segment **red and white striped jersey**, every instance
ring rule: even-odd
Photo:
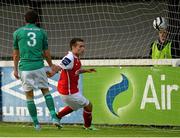
[[[58,83],[58,90],[60,94],[66,95],[73,94],[79,92],[78,85],[79,75],[74,74],[77,73],[75,72],[81,69],[81,63],[79,59],[79,58],[72,54],[74,53],[70,52],[61,60],[60,65],[60,66],[62,69],[60,73],[60,77]]]

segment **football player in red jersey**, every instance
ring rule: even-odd
[[[91,126],[92,118],[92,104],[89,100],[85,98],[79,90],[78,87],[79,74],[84,73],[89,73],[96,72],[96,70],[92,68],[90,69],[82,69],[81,67],[81,63],[79,58],[82,54],[83,55],[85,48],[85,44],[83,39],[79,38],[74,38],[70,41],[70,45],[71,51],[69,51],[67,55],[62,59],[59,65],[55,69],[50,72],[47,72],[47,76],[50,77],[52,77],[57,71],[61,71],[60,74],[60,78],[58,82],[58,91],[62,99],[68,106],[64,107],[57,115],[60,119],[64,116],[68,114],[81,108],[83,108],[84,128],[87,129],[91,130],[95,130],[95,128]]]

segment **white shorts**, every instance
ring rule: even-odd
[[[69,106],[74,110],[77,110],[86,106],[89,104],[89,100],[84,97],[79,91],[78,93],[77,93],[70,95],[62,95],[60,94],[61,97],[63,102],[67,104]]]
[[[48,84],[48,79],[46,75],[45,69],[44,68],[40,68],[40,69],[29,71],[20,71],[20,76],[22,83],[22,87],[25,92],[28,91],[30,91],[34,89],[48,88],[49,87]]]

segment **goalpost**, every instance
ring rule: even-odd
[[[19,91],[20,87],[20,82],[13,82],[15,81],[12,74],[12,47],[13,43],[12,34],[16,29],[25,24],[24,19],[24,13],[29,9],[33,9],[37,11],[40,17],[38,25],[46,30],[48,34],[48,40],[49,46],[54,63],[58,64],[59,60],[66,54],[69,49],[69,42],[72,38],[77,37],[84,38],[86,45],[86,50],[85,54],[82,58],[82,63],[84,66],[107,67],[147,67],[155,65],[166,65],[175,67],[179,65],[179,49],[175,49],[177,55],[175,59],[152,60],[149,55],[151,43],[157,39],[157,34],[152,25],[154,19],[159,16],[165,17],[169,22],[170,34],[168,39],[174,43],[176,47],[180,47],[179,31],[180,29],[180,9],[178,0],[166,0],[168,1],[160,0],[134,0],[136,1],[127,0],[61,0],[0,0],[0,35],[1,33],[0,42],[0,64],[1,72],[9,75],[8,77],[4,76],[0,78],[7,79],[5,83],[2,83],[2,89],[6,88],[8,92],[8,98],[12,98],[13,94],[18,95],[21,100],[24,100],[24,95]],[[57,77],[56,75],[55,80],[50,80],[51,91],[55,91]],[[78,120],[73,120],[74,114],[70,120],[71,123],[80,122],[82,123],[82,117]],[[2,92],[0,94],[0,112],[2,109],[3,103]],[[5,121],[14,121],[10,117],[7,112]],[[38,104],[42,104],[42,100],[38,92],[37,96],[39,99]],[[48,114],[44,108],[39,108],[40,113],[43,109],[42,113]],[[41,120],[48,123],[51,119],[44,119],[48,116],[46,116]],[[90,90],[94,85],[89,84],[85,87]],[[23,116],[26,121],[31,121],[29,116],[29,120],[24,116]],[[89,78],[85,78],[88,83],[91,77]],[[57,97],[57,93],[54,93],[53,97]],[[21,102],[14,100],[21,106]],[[1,119],[3,113],[0,113]],[[20,119],[22,121],[19,116],[16,120]],[[68,118],[65,122],[69,122]],[[25,110],[23,115],[26,115]],[[97,77],[101,80],[100,76]],[[10,88],[11,85],[14,88]]]

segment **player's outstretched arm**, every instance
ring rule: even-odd
[[[77,71],[76,70],[76,75],[78,75],[84,73],[90,73],[95,72],[97,71],[93,68],[89,68],[91,69],[81,69]]]

